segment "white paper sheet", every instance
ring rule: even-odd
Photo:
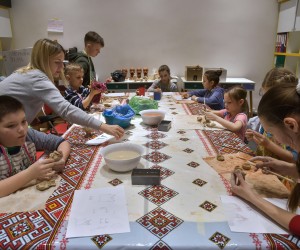
[[[119,186],[117,187],[110,187],[97,189],[81,190],[75,190],[74,196],[67,228],[66,238],[79,237],[92,236],[96,235],[109,234],[130,232],[129,222],[125,194],[124,186]]]
[[[125,93],[108,93],[103,95],[106,97],[121,97],[125,96]]]
[[[162,92],[163,96],[170,96],[174,95],[174,92]]]
[[[236,232],[261,233],[287,234],[288,232],[274,223],[274,222],[258,211],[249,206],[249,205],[239,198],[235,196],[221,196],[221,198],[230,229],[231,231]],[[273,199],[267,199],[275,205],[277,204],[272,201]]]
[[[114,136],[104,133],[86,142],[85,144],[90,145],[99,145],[113,138],[114,138]]]
[[[184,99],[184,97],[183,99],[181,95],[173,95],[173,97],[176,101],[187,100],[191,100],[191,97],[187,98]]]

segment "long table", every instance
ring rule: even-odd
[[[139,167],[161,169],[161,186],[131,186],[131,173],[117,173],[110,170],[106,165],[99,153],[101,146],[88,146],[84,144],[87,139],[83,130],[80,126],[72,126],[64,136],[72,144],[72,151],[64,171],[60,185],[57,189],[49,198],[45,205],[45,209],[27,212],[0,214],[0,249],[121,249],[298,249],[300,240],[295,237],[287,235],[244,233],[237,233],[231,232],[225,217],[220,199],[220,195],[230,194],[230,187],[229,183],[208,166],[202,157],[213,156],[218,152],[223,153],[235,153],[239,151],[250,152],[246,145],[233,133],[223,130],[198,130],[186,128],[180,129],[174,124],[168,132],[157,131],[157,127],[150,127],[143,124],[141,118],[137,116],[132,121],[132,125],[127,130],[122,140],[144,145],[145,151]],[[95,235],[91,237],[73,238],[69,239],[65,238],[74,190],[117,186],[124,185],[126,195],[131,232],[127,233],[108,235]],[[159,103],[159,108],[167,112],[165,119],[172,121],[176,116],[196,114],[200,113],[199,104],[176,104],[171,96],[164,96]]]

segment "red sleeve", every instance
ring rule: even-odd
[[[300,215],[295,215],[297,216],[294,216],[291,220],[289,224],[289,229],[292,234],[298,236],[300,236]]]

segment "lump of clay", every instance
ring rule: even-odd
[[[88,138],[92,136],[93,129],[91,128],[85,127],[83,128],[86,134],[85,135],[86,138]]]
[[[212,122],[210,122],[206,124],[208,128],[209,127],[216,127],[216,123]]]
[[[242,168],[245,170],[250,170],[251,168],[251,164],[248,162],[246,162],[242,164]]]
[[[36,189],[40,191],[43,191],[49,189],[51,187],[52,187],[56,186],[55,179],[50,179],[52,180],[46,180],[41,182],[36,185]]]
[[[263,167],[262,169],[262,173],[265,174],[269,174],[270,168],[268,167]]]
[[[205,115],[205,119],[206,123],[210,123],[211,122]]]
[[[49,158],[51,158],[55,161],[59,161],[62,157],[63,156],[62,152],[58,151],[53,151],[53,152],[49,154]]]
[[[224,161],[225,159],[223,155],[219,154],[218,153],[217,157],[216,157],[218,161]]]

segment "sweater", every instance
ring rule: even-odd
[[[64,98],[70,102],[70,103],[79,108],[83,110],[87,110],[83,107],[82,101],[87,98],[90,93],[90,91],[88,88],[84,88],[84,86],[80,86],[78,91],[73,89],[71,86],[65,90],[65,93]]]
[[[163,84],[158,78],[157,81],[156,79],[148,89],[147,91],[149,92],[153,92],[156,88],[160,88],[163,92],[178,92],[176,83],[172,82],[172,80],[170,81],[168,85]]]
[[[205,100],[205,104],[209,106],[211,109],[216,110],[220,110],[224,108],[224,89],[220,87],[216,87],[211,90],[203,89],[189,92],[189,95],[192,96],[194,95],[198,97],[197,100],[200,103],[204,103],[204,98]]]
[[[53,112],[69,122],[92,128],[98,131],[102,122],[89,115],[82,110],[76,107],[66,100],[64,98],[52,82],[44,73],[39,70],[31,70],[26,73],[15,72],[0,82],[0,95],[8,95],[13,97],[20,101],[23,105],[25,110],[26,118],[29,124],[33,121],[45,103],[53,110]]]
[[[84,76],[82,85],[85,87],[89,87],[88,86],[92,80],[96,80],[96,74],[93,62],[91,58],[83,51],[79,52],[77,52],[69,55],[69,58],[70,62],[76,63],[80,64],[84,71]]]

